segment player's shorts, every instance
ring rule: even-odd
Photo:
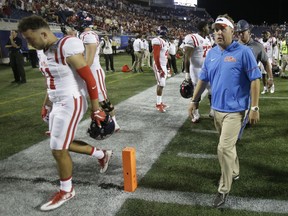
[[[167,75],[168,71],[167,73],[167,68],[165,64],[165,66],[161,65],[162,70],[164,71],[165,75],[164,77],[161,77],[159,72],[158,71],[156,66],[154,62],[153,68],[155,76],[157,83],[158,87],[159,86],[165,87],[166,83]]]
[[[190,76],[192,83],[196,86],[197,83],[199,78],[199,75],[198,75],[201,70],[201,68],[197,68],[192,66],[191,64],[189,69],[190,71]]]
[[[262,73],[263,74],[267,74],[266,70],[265,70],[264,66],[260,61],[258,64],[259,68]],[[268,60],[268,61],[270,64],[272,68],[272,60],[270,57]]]
[[[190,77],[192,82],[194,86],[195,87],[196,87],[199,77],[199,73],[201,70],[201,68],[196,68],[190,65],[190,69],[189,67],[190,73]],[[211,94],[211,87],[209,82],[206,88],[207,89],[209,94]]]
[[[74,139],[77,129],[79,123],[83,116],[86,112],[88,107],[87,101],[85,97],[80,95],[72,97],[74,96],[70,96],[60,97],[53,98],[53,105],[52,110],[49,116],[50,143],[50,148],[55,150],[59,150],[68,149],[70,144]]]

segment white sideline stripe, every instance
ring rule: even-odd
[[[288,97],[260,97],[260,99],[273,99],[286,100],[288,99]]]
[[[210,133],[217,134],[218,132],[214,130],[208,130],[196,129],[192,129],[192,132],[206,133]]]
[[[208,206],[212,207],[212,203],[215,195],[199,193],[188,192],[168,191],[143,188],[138,188],[129,198],[135,198],[148,201],[154,201],[164,203],[171,203],[185,205],[195,205]],[[284,201],[268,199],[261,199],[247,198],[232,196],[228,195],[227,199],[223,208],[227,208],[237,210],[243,210],[259,212],[280,213],[288,213],[288,202]]]
[[[214,159],[218,158],[217,155],[207,154],[195,154],[187,153],[179,152],[177,155],[177,156],[182,157],[190,158],[203,159]]]

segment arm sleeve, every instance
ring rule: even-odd
[[[98,90],[96,84],[96,82],[89,66],[87,65],[83,67],[76,70],[81,77],[86,83],[88,92],[90,97],[90,99],[98,99]]]

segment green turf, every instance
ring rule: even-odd
[[[260,122],[255,126],[246,129],[241,140],[237,145],[237,149],[240,161],[241,177],[232,187],[231,195],[244,197],[283,200],[287,200],[288,177],[287,148],[287,112],[288,102],[287,91],[288,87],[286,79],[275,78],[276,90],[274,94],[261,95],[260,102]],[[218,136],[215,130],[212,120],[204,116],[199,124],[193,124],[187,120],[172,141],[153,165],[151,170],[147,174],[139,183],[139,187],[175,191],[195,192],[213,194],[217,191],[217,186],[220,170],[217,159],[199,159],[178,156],[177,153],[216,155]],[[0,161],[42,140],[47,138],[44,134],[47,128],[40,115],[41,106],[45,93],[45,86],[44,79],[38,69],[33,69],[27,64],[26,68],[27,78],[27,83],[23,85],[11,84],[12,74],[10,67],[0,64]],[[112,103],[116,104],[156,84],[153,72],[144,66],[145,72],[139,74],[119,72],[123,64],[131,63],[131,57],[126,55],[116,55],[115,60],[116,73],[107,73],[106,82],[109,96]],[[223,212],[209,207],[189,206],[174,204],[167,204],[128,199],[117,215],[223,215],[277,215],[225,209]],[[208,101],[206,97],[201,103],[200,112],[207,115],[209,111]],[[213,133],[208,133],[204,131],[200,132],[198,130],[207,130]],[[180,59],[177,66],[180,68]],[[101,60],[103,66],[103,58]]]
[[[282,214],[277,214],[252,212],[239,210],[223,209],[216,209],[209,207],[205,207],[197,205],[195,206],[185,205],[166,203],[153,202],[140,200],[136,199],[128,199],[124,204],[121,209],[115,216],[271,216],[284,215]]]
[[[0,160],[4,159],[38,142],[47,138],[44,132],[47,130],[47,125],[41,120],[41,108],[46,92],[46,86],[44,78],[38,69],[34,69],[27,63],[25,67],[27,82],[26,84],[11,84],[13,77],[11,68],[6,65],[0,65],[0,121]],[[131,61],[131,57],[123,54],[117,54],[114,58],[114,63],[116,72],[107,73],[106,78],[106,82],[109,98],[114,105],[156,84],[153,72],[148,67],[143,67],[145,73],[125,73],[121,72],[121,67],[125,64],[129,64]],[[103,57],[101,57],[101,63],[103,64]],[[88,112],[85,117],[89,116]]]
[[[261,121],[256,125],[245,129],[243,137],[237,144],[237,149],[240,162],[240,180],[233,184],[231,193],[236,196],[288,200],[286,190],[282,189],[288,187],[287,138],[287,112],[285,111],[288,104],[288,98],[280,88],[286,88],[287,81],[279,78],[274,80],[276,81],[276,91],[273,95],[269,94],[260,97],[260,105]],[[146,176],[140,181],[140,186],[144,187],[167,190],[175,190],[208,193],[211,194],[217,192],[217,183],[219,179],[220,169],[218,159],[200,159],[180,157],[176,154],[181,152],[193,154],[212,154],[216,156],[217,152],[218,137],[218,133],[196,132],[192,131],[198,129],[215,131],[213,121],[207,117],[203,119],[200,124],[192,124],[188,119],[178,133],[153,166]],[[208,113],[208,103],[207,99],[201,102],[200,108],[201,112]],[[272,98],[283,97],[276,99]]]

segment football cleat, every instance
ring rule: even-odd
[[[156,108],[159,112],[163,113],[166,112],[166,111],[162,104],[156,104]]]
[[[273,84],[270,88],[270,93],[274,93],[275,91],[275,85]]]
[[[266,86],[264,86],[263,91],[262,90],[261,94],[264,94],[268,92],[268,90]]]
[[[104,157],[102,159],[98,159],[98,161],[100,165],[101,169],[100,167],[100,173],[105,173],[107,171],[110,160],[112,156],[112,150],[103,150],[104,154]]]
[[[171,107],[170,106],[166,104],[165,105],[162,101],[161,105],[162,105],[164,109],[167,108]]]
[[[69,200],[73,198],[75,195],[75,191],[73,187],[72,186],[71,192],[66,192],[62,190],[61,190],[54,195],[52,199],[48,202],[44,204],[40,207],[40,210],[44,211],[48,211],[53,210],[59,207]]]

